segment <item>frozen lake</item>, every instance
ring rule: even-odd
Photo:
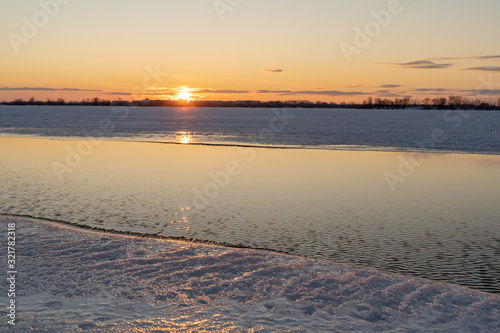
[[[194,142],[305,146],[335,149],[366,150],[395,150],[444,151],[500,154],[500,112],[490,111],[385,110],[325,109],[287,109],[207,108],[154,108],[51,106],[0,106],[0,133],[45,136],[113,137],[129,140],[177,141],[180,133],[188,133]]]

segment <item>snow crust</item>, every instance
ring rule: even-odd
[[[40,220],[0,217],[2,227],[15,221],[17,228],[18,267],[18,320],[14,331],[57,332],[151,332],[155,331],[192,332],[198,331],[241,332],[500,332],[500,296],[488,294],[449,284],[444,284],[352,266],[255,250],[235,249],[203,244],[116,235],[83,230]],[[0,325],[0,331],[7,332],[7,324],[4,313]],[[0,299],[3,314],[8,299],[2,294]]]

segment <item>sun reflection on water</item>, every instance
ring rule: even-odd
[[[188,144],[192,142],[193,140],[192,136],[189,133],[185,132],[180,132],[177,136],[177,141],[182,144]]]

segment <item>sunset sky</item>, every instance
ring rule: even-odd
[[[264,100],[359,101],[370,96],[388,98],[410,96],[422,98],[456,94],[487,99],[500,97],[500,47],[498,43],[500,2],[496,0],[260,0],[146,0],[139,1],[96,0],[25,0],[2,2],[0,16],[0,100],[60,98],[78,100],[95,97],[110,99],[178,99],[181,92],[193,99],[218,100]]]

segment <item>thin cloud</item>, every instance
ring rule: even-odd
[[[459,90],[440,88],[422,88],[418,89],[412,89],[413,92],[430,94],[433,95],[447,95],[462,94],[466,94],[469,96],[496,96],[500,95],[500,89],[489,89],[467,90]]]
[[[441,64],[428,60],[420,60],[416,61],[403,63],[379,63],[377,64],[393,66],[401,68],[410,69],[446,69],[454,66],[454,64],[446,63]]]
[[[500,60],[500,55],[488,55],[487,56],[483,56],[463,57],[449,57],[435,58],[431,58],[431,60]]]
[[[411,89],[411,92],[418,94],[430,95],[441,96],[452,95],[462,93],[460,92],[462,91],[458,90],[443,88],[420,88],[416,89]]]
[[[395,93],[387,92],[389,93],[380,93],[376,95],[379,97],[383,97],[390,98],[388,97],[397,98],[401,98],[408,97],[410,96],[402,95]]]
[[[379,87],[385,87],[390,89],[388,89],[384,89],[376,91],[375,94],[379,97],[385,97],[400,98],[409,97],[406,95],[402,95],[403,93],[407,93],[403,91],[395,92],[392,90],[391,89],[393,88],[402,87],[399,85],[383,85]]]
[[[496,66],[482,66],[480,67],[466,68],[462,70],[480,71],[496,72],[500,72],[500,67]]]
[[[202,90],[197,90],[193,91],[193,93],[197,93],[216,94],[246,94],[251,92],[247,90],[234,90],[226,89],[228,90],[223,89],[219,90],[205,89],[200,89]]]
[[[366,95],[369,93],[359,92],[352,92],[334,91],[297,91],[296,94],[318,95],[333,96],[345,96],[362,95]]]
[[[293,92],[289,90],[257,90],[256,93],[261,94],[292,94]]]
[[[282,73],[285,71],[281,69],[268,69],[266,70],[265,71],[265,72],[274,73]]]
[[[449,91],[449,89],[439,88],[422,88],[418,89],[413,89],[413,91],[422,92],[442,92]]]
[[[471,94],[471,96],[500,96],[500,89],[480,89],[476,90],[460,90],[460,92],[467,92]]]
[[[123,92],[106,92],[105,95],[115,95],[128,96],[132,95],[131,93]]]
[[[135,95],[154,96],[162,96],[160,95],[174,96],[178,95],[179,91],[177,89],[167,88],[159,87],[161,88],[149,88],[145,90],[134,90],[129,92],[130,95]]]
[[[67,91],[88,92],[102,92],[102,90],[91,90],[87,89],[69,88],[58,88],[38,87],[0,87],[1,92],[2,91]]]
[[[402,85],[398,85],[386,84],[388,85],[384,85],[378,86],[381,88],[397,88],[402,87]]]
[[[500,55],[494,55],[492,56],[484,56],[476,57],[473,59],[484,60],[500,60]]]
[[[156,96],[176,96],[180,93],[178,88],[171,88],[159,87],[157,88],[149,88],[145,90],[135,90],[127,92],[109,92],[106,94],[113,95],[133,95]],[[189,90],[191,94],[247,94],[253,92],[248,90],[221,89],[199,88],[194,88]]]
[[[298,91],[282,90],[278,91],[268,90],[258,90],[257,93],[262,94],[276,94],[284,96],[293,95],[315,95],[330,96],[334,97],[339,96],[348,96],[365,95],[369,95],[369,93],[361,92],[356,92],[334,91],[329,90],[325,91]]]

